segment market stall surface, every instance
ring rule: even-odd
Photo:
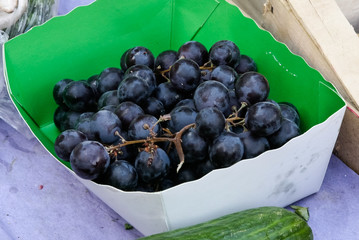
[[[87,189],[44,149],[37,139],[33,137],[27,127],[20,127],[16,131],[11,123],[4,121],[10,117],[0,115],[0,240],[17,239],[51,239],[55,240],[66,239],[86,240],[97,239],[117,240],[126,239],[137,239],[143,235],[135,229],[126,229],[126,221]],[[332,155],[324,181],[320,191],[293,204],[309,208],[310,216],[309,224],[314,231],[314,239],[319,240],[359,239],[359,234],[356,230],[359,225],[359,207],[357,201],[359,194],[359,175],[346,166],[340,159]],[[59,10],[60,15],[65,14],[76,6],[91,3],[91,0],[72,1],[60,1]],[[12,118],[21,120],[19,115],[14,111]]]

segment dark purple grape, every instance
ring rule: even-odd
[[[220,111],[224,113],[228,110],[230,106],[229,91],[227,87],[223,84],[217,81],[210,80],[204,82],[199,85],[195,91],[193,99],[197,110],[199,111],[204,108],[211,107],[217,107]]]
[[[168,156],[165,151],[160,148],[156,148],[149,152],[145,151],[141,151],[137,156],[135,162],[135,167],[139,176],[141,180],[147,183],[157,181],[166,176],[169,170],[170,166],[170,160]]]
[[[118,105],[116,105],[110,104],[112,105],[108,105],[104,106],[98,110],[107,110],[112,112],[116,112],[115,111]]]
[[[248,72],[243,74],[239,77],[237,79],[235,82],[235,92],[239,102],[245,102],[249,104],[250,105],[252,105],[258,102],[266,100],[269,94],[270,89],[269,84],[267,80],[262,74],[255,72]]]
[[[204,176],[215,169],[215,168],[212,162],[208,159],[209,160],[203,161],[198,163],[195,170],[196,172],[197,178],[200,178]]]
[[[268,141],[266,137],[264,137],[258,136],[249,131],[247,131],[239,134],[244,146],[244,152],[243,159],[246,159],[253,158],[270,149],[270,146]]]
[[[160,133],[161,129],[159,125],[160,124],[156,124],[158,120],[158,119],[151,115],[145,114],[137,117],[133,120],[129,126],[128,131],[128,136],[130,140],[135,140],[146,139],[151,136],[150,132],[151,128],[153,132],[157,137]]]
[[[279,104],[283,118],[287,118],[287,119],[292,121],[298,125],[299,128],[300,126],[300,118],[299,113],[297,109],[293,104],[286,102],[281,102]]]
[[[125,56],[126,69],[134,65],[145,65],[152,69],[154,69],[154,60],[155,60],[154,56],[150,50],[146,48],[141,46],[139,46],[129,49]]]
[[[62,131],[66,130],[64,126],[63,125],[63,121],[65,117],[67,111],[62,107],[58,106],[55,111],[53,116],[53,120],[56,127],[62,132]]]
[[[77,130],[85,134],[89,141],[90,140],[95,140],[97,139],[94,132],[92,128],[92,118],[90,117],[88,118],[81,118],[78,122],[75,128]]]
[[[101,175],[105,173],[110,163],[110,158],[104,146],[100,143],[96,141],[83,141],[76,146],[73,150],[70,156],[70,164],[72,169],[79,177],[90,180],[93,180],[97,178]]]
[[[180,169],[178,173],[177,174],[176,183],[179,184],[196,180],[197,178],[196,172],[193,166],[191,165],[187,166],[187,164],[184,164]]]
[[[117,133],[121,134],[121,127],[122,125],[120,120],[116,114],[110,111],[106,110],[100,110],[93,115],[91,119],[91,125],[92,131],[94,134],[97,140],[105,144],[111,144],[118,140],[120,136],[116,135]]]
[[[88,140],[86,136],[86,135],[79,131],[73,129],[69,129],[62,132],[61,133],[56,139],[54,145],[54,149],[57,156],[61,159],[65,161],[69,161],[70,159],[70,155],[72,151],[76,146],[78,144],[81,142],[86,141]]]
[[[165,110],[164,106],[162,102],[156,98],[152,97],[150,97],[142,104],[144,112],[157,118],[165,114]]]
[[[148,84],[150,88],[150,93],[151,95],[156,86],[156,78],[154,73],[152,69],[145,65],[133,65],[127,69],[125,73],[125,77],[134,76],[144,79]]]
[[[96,105],[97,102],[95,96],[94,91],[93,91],[91,86],[85,81],[81,80],[82,81],[75,81],[68,83],[63,92],[63,96],[64,102],[67,106],[67,107],[73,111],[78,112],[82,112],[95,110],[97,106]]]
[[[242,74],[246,72],[257,72],[257,65],[253,59],[247,55],[241,55],[238,63],[235,67],[235,69],[238,74]]]
[[[213,44],[209,51],[209,57],[211,61],[215,66],[226,65],[233,67],[238,63],[240,56],[240,51],[238,47],[234,42],[227,40],[222,40]]]
[[[238,162],[242,159],[244,151],[244,147],[242,141],[238,135],[231,132],[225,132],[225,131],[215,139],[212,144],[209,148],[209,156],[210,160],[215,168],[223,168],[228,167]]]
[[[172,50],[165,50],[159,54],[155,60],[155,70],[157,82],[157,84],[168,81],[167,80],[167,79],[163,77],[161,72],[168,70],[178,59],[178,54],[176,51]],[[166,72],[163,74],[168,78],[169,78],[169,74],[170,73]]]
[[[168,126],[169,130],[173,133],[179,132],[181,129],[190,124],[194,123],[197,115],[197,112],[191,108],[185,106],[181,106],[173,109],[170,113],[171,118],[168,122]]]
[[[125,191],[131,191],[136,189],[138,181],[138,175],[136,170],[133,165],[128,162],[128,161],[123,160],[119,160],[114,162],[110,165],[106,174],[106,183],[112,186]]]
[[[146,81],[142,78],[134,76],[128,76],[123,80],[119,86],[117,91],[118,97],[120,102],[129,101],[131,101],[137,104],[140,104],[146,100],[151,94],[151,88]]]
[[[279,130],[281,126],[282,121],[282,117],[280,109],[274,104],[270,102],[258,102],[248,108],[245,118],[245,124],[248,130],[259,136],[268,136]]]
[[[154,96],[163,103],[166,112],[170,111],[179,101],[183,99],[183,95],[177,92],[171,82],[166,82],[158,85],[154,92]]]
[[[195,107],[193,99],[184,99],[180,101],[174,106],[177,107],[184,106],[194,109],[192,110],[196,110],[196,107]]]
[[[118,105],[120,102],[117,96],[117,90],[111,90],[106,92],[101,95],[98,101],[98,109],[100,109],[104,107],[104,106],[111,105]]]
[[[96,100],[97,99],[101,96],[100,95],[97,89],[98,87],[98,82],[99,74],[96,74],[91,76],[85,81],[87,81],[93,90],[95,95]]]
[[[209,55],[208,51],[205,46],[201,43],[197,41],[189,41],[180,46],[180,47],[178,51],[179,58],[183,57],[187,59],[190,59],[194,61],[200,66],[202,66],[209,61]]]
[[[81,114],[80,112],[76,112],[69,110],[68,111],[64,110],[60,107],[55,111],[54,118],[54,122],[55,124],[61,132],[70,129],[75,129],[78,122]]]
[[[198,133],[195,129],[191,128],[189,129],[183,133],[181,140],[182,140],[182,148],[184,153],[185,159],[185,163],[193,163],[200,162],[206,159],[207,158],[208,150],[208,144],[206,140],[198,134]]]
[[[171,82],[177,91],[183,92],[185,93],[189,93],[195,90],[199,84],[201,79],[201,72],[199,67],[197,63],[192,60],[188,59],[179,59],[174,63],[170,69],[169,73],[169,77]]]
[[[121,69],[124,71],[126,71],[128,67],[127,68],[126,60],[127,54],[131,49],[132,48],[126,50],[126,52],[125,50],[121,56],[120,63]]]
[[[116,90],[123,79],[124,77],[124,71],[118,68],[112,67],[111,68],[107,68],[102,71],[99,76],[97,82],[97,91],[99,95],[100,96],[107,91]]]
[[[177,184],[171,179],[165,178],[161,180],[160,179],[159,186],[159,190],[162,191],[173,187]]]
[[[280,129],[267,137],[267,138],[272,149],[281,147],[283,145],[293,138],[300,135],[300,130],[297,124],[290,120],[289,119],[283,118]]]
[[[134,103],[129,101],[125,101],[125,102],[120,103],[117,107],[114,112],[118,117],[120,120],[122,124],[122,129],[127,130],[132,120],[141,115],[144,115],[144,112],[142,108],[138,105]]]
[[[62,107],[66,106],[67,107],[65,103],[64,104],[63,94],[65,87],[71,82],[73,82],[73,80],[69,79],[63,79],[59,81],[58,81],[55,85],[53,89],[53,97],[55,101],[58,105]]]
[[[207,107],[209,108],[205,108],[198,112],[196,119],[195,118],[196,129],[199,135],[203,137],[205,139],[212,140],[218,136],[222,133],[225,127],[225,118],[222,112],[215,107]]]
[[[229,89],[234,89],[234,83],[238,76],[237,72],[231,67],[227,65],[220,65],[213,69],[210,75],[210,80],[214,80],[218,81],[222,83]]]

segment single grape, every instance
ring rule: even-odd
[[[224,132],[215,139],[214,139],[212,144],[209,148],[209,158],[215,168],[223,168],[228,167],[238,162],[242,159],[244,151],[244,146],[239,136],[231,132]]]
[[[208,51],[205,46],[201,43],[197,41],[189,41],[181,45],[178,51],[179,58],[183,57],[187,59],[190,59],[196,62],[199,66],[203,66],[205,63],[209,61],[209,55]]]
[[[215,107],[207,107],[209,108],[205,108],[198,112],[195,121],[197,133],[205,139],[212,140],[218,136],[222,133],[225,127],[225,118],[222,112]]]
[[[65,87],[71,82],[73,82],[73,80],[69,79],[63,79],[59,81],[55,84],[55,85],[53,89],[53,97],[55,101],[58,105],[63,107],[65,106],[67,107],[65,103],[64,104],[63,94]]]
[[[250,105],[252,105],[258,102],[266,100],[269,94],[270,89],[269,84],[267,80],[262,74],[255,72],[247,72],[238,77],[235,82],[235,92],[239,102],[245,102],[249,104]]]
[[[91,87],[86,81],[82,80],[78,81],[73,81],[68,84],[65,88],[63,92],[63,96],[64,102],[67,106],[67,107],[73,111],[80,112],[82,112],[94,110],[97,108],[96,103],[97,103],[94,92]]]
[[[238,76],[237,72],[231,67],[227,65],[220,65],[213,69],[210,75],[210,80],[214,80],[218,81],[222,83],[229,89],[234,89],[234,83]]]
[[[282,121],[282,117],[280,109],[274,104],[270,102],[258,102],[248,108],[245,118],[245,124],[248,130],[259,136],[268,136],[279,130],[281,126]]]
[[[157,136],[161,135],[160,134],[161,129],[159,124],[156,124],[158,120],[158,119],[151,115],[146,114],[136,117],[130,124],[128,130],[128,136],[130,140],[135,140],[146,139],[146,138],[151,136],[151,134],[150,130],[151,130],[153,131],[151,132]]]
[[[117,91],[117,95],[119,99],[120,102],[129,101],[131,101],[137,104],[140,104],[146,100],[150,96],[151,92],[151,88],[146,81],[142,78],[135,76],[128,76],[123,80],[119,86]]]
[[[145,65],[152,69],[154,69],[154,63],[155,59],[154,56],[150,50],[145,47],[141,46],[137,46],[128,50],[128,51],[125,56],[126,69],[134,65]]]
[[[199,84],[200,82],[201,76],[201,72],[199,67],[197,63],[192,60],[188,59],[179,59],[174,63],[170,69],[169,73],[169,77],[171,82],[177,91],[183,92],[185,93],[189,93],[195,90]]]
[[[165,109],[163,104],[161,101],[154,97],[150,97],[142,104],[144,112],[157,118],[165,114]]]
[[[127,68],[126,60],[128,52],[133,48],[129,48],[131,49],[128,49],[122,53],[120,60],[120,66],[123,71],[126,71],[128,67]]]
[[[290,120],[286,118],[283,118],[282,123],[280,129],[267,137],[270,145],[272,149],[281,147],[283,145],[293,138],[300,135],[300,130],[297,124]]]
[[[100,110],[93,115],[91,119],[91,128],[97,140],[105,144],[109,144],[113,143],[118,140],[119,136],[115,134],[121,134],[121,127],[122,125],[120,120],[116,114],[110,111],[106,110]]]
[[[256,72],[258,71],[256,62],[250,56],[241,54],[238,64],[234,68],[238,74],[242,74],[246,72]]]
[[[110,165],[106,174],[106,179],[107,179],[106,183],[119,189],[126,191],[130,191],[134,190],[137,186],[138,180],[138,175],[136,170],[133,165],[128,162],[128,161],[123,160],[119,160],[114,162]]]
[[[194,123],[197,115],[197,112],[191,108],[185,106],[181,106],[173,109],[170,113],[171,118],[168,122],[168,126],[169,130],[173,133],[179,132],[182,128],[190,124]]]
[[[209,57],[211,61],[215,66],[226,65],[233,67],[238,63],[240,56],[240,51],[237,45],[233,42],[229,40],[222,40],[213,44],[209,51]]]
[[[104,146],[100,143],[96,141],[83,141],[76,146],[71,153],[70,158],[70,164],[72,169],[79,177],[90,180],[93,180],[97,178],[101,175],[105,173],[110,163],[110,158]]]
[[[217,107],[220,111],[224,113],[228,110],[230,102],[229,95],[229,91],[227,87],[223,84],[217,81],[210,80],[204,82],[199,85],[195,91],[193,99],[197,110],[199,111],[204,108],[209,107]]]
[[[118,105],[120,102],[117,96],[117,90],[111,90],[102,94],[99,99],[97,105],[99,110],[105,106],[110,105]]]
[[[171,82],[166,82],[158,85],[154,92],[154,97],[155,97],[162,102],[167,113],[168,112],[179,102],[179,101],[183,99],[183,95],[177,92],[175,88]]]
[[[206,159],[208,154],[208,144],[206,140],[198,134],[198,133],[195,129],[191,128],[186,131],[183,134],[181,139],[183,152],[184,152],[185,160],[186,163],[195,163],[200,162]]]
[[[157,181],[166,176],[169,170],[170,166],[170,160],[168,156],[165,151],[160,148],[156,148],[151,150],[150,152],[144,151],[139,152],[136,158],[135,163],[135,167],[139,176],[141,180],[147,183]]]
[[[287,119],[292,121],[298,125],[299,128],[300,126],[300,118],[299,113],[297,109],[293,104],[286,102],[280,102],[279,104],[283,118],[287,118]]]
[[[88,140],[86,136],[86,135],[79,131],[73,129],[69,129],[62,132],[60,134],[56,139],[54,145],[54,149],[57,156],[61,159],[65,161],[69,161],[70,159],[70,155],[72,151],[76,146],[78,144],[81,142],[86,141]]]
[[[244,145],[244,152],[243,159],[246,159],[253,158],[270,149],[270,146],[268,141],[266,137],[264,137],[258,136],[249,131],[245,131],[247,132],[243,132],[238,135],[241,139]]]
[[[103,70],[100,74],[97,81],[97,91],[100,96],[104,93],[111,90],[116,90],[123,79],[124,77],[124,71],[118,68],[114,67],[110,67]]]

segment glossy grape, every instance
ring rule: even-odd
[[[201,43],[197,41],[189,41],[183,44],[182,44],[178,51],[179,58],[183,57],[187,59],[190,59],[194,61],[200,66],[204,65],[205,63],[209,61],[209,55],[208,51],[205,46]]]
[[[222,132],[222,134],[217,137],[213,142],[209,149],[209,157],[211,161],[215,168],[223,168],[228,167],[234,164],[242,159],[244,152],[244,146],[239,136],[231,132]]]
[[[150,152],[145,151],[141,151],[137,156],[135,162],[135,167],[139,176],[143,182],[153,182],[158,180],[166,176],[169,170],[170,164],[170,160],[168,156],[165,151],[160,148],[156,148],[158,149],[154,149]]]
[[[195,91],[193,99],[197,110],[199,111],[204,108],[211,107],[216,107],[223,113],[227,111],[230,107],[229,91],[227,87],[223,84],[217,81],[211,80],[203,82],[199,85]]]
[[[255,134],[259,136],[268,136],[272,134],[278,130],[281,126],[282,121],[282,117],[280,109],[274,104],[270,102],[259,102],[248,108],[245,118],[245,124],[247,128]]]
[[[213,139],[220,135],[223,131],[225,127],[225,118],[222,112],[215,107],[207,107],[209,108],[205,108],[198,112],[198,113],[195,120],[196,125],[196,129],[199,135],[206,139],[212,140]]]
[[[169,73],[169,77],[171,82],[177,91],[188,93],[193,91],[196,89],[200,82],[201,76],[201,72],[199,67],[197,63],[192,60],[188,59],[179,59],[174,63],[170,69]]]
[[[73,150],[70,156],[70,162],[72,170],[80,177],[86,179],[93,180],[97,178],[101,175],[105,173],[110,163],[110,157],[106,150],[102,144],[96,141],[83,141],[76,146]]]
[[[133,165],[132,165],[128,162],[124,160],[120,160],[113,162],[109,167],[106,178],[107,180],[107,184],[108,184],[122,190],[129,191],[133,190],[137,187],[138,179],[138,175],[136,170]]]
[[[235,82],[235,92],[239,102],[245,102],[249,104],[250,105],[252,105],[258,102],[266,100],[269,94],[270,89],[269,84],[267,80],[262,74],[255,72],[248,72],[243,74],[239,77],[237,79]]]

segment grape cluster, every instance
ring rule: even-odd
[[[244,159],[253,158],[268,150],[280,147],[294,137],[300,135],[300,117],[297,109],[293,104],[286,102],[277,102],[268,98],[270,89],[267,79],[257,71],[257,65],[251,57],[240,53],[239,47],[233,42],[228,40],[222,40],[213,44],[209,50],[198,41],[190,41],[183,44],[177,51],[165,50],[155,58],[150,50],[141,46],[130,48],[121,55],[120,68],[109,67],[85,80],[62,79],[56,83],[53,89],[53,97],[58,106],[54,114],[54,123],[61,132],[57,138],[54,145],[57,156],[64,161],[69,161],[74,172],[83,178],[110,185],[126,191],[161,191],[181,183],[198,179],[215,169],[228,167]]]

